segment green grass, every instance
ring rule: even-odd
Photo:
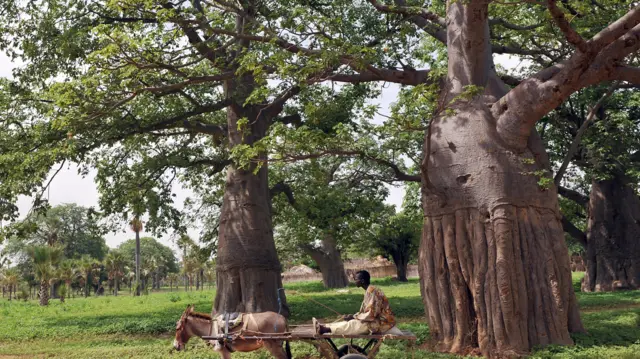
[[[72,299],[63,304],[54,299],[49,307],[41,308],[34,302],[0,301],[0,358],[37,358],[41,357],[78,358],[218,358],[216,354],[199,339],[189,343],[187,352],[169,354],[176,321],[188,303],[194,304],[197,311],[210,312],[214,291],[206,290],[202,292],[163,292],[137,298],[124,295],[117,297],[96,297]],[[569,347],[552,346],[533,352],[533,358],[640,358],[640,291],[612,293],[577,293],[587,334],[573,336],[577,346]],[[325,290],[319,282],[286,284],[287,298],[292,314],[290,319],[293,324],[308,322],[313,317],[333,319],[337,316],[317,303],[319,302],[342,313],[352,313],[358,310],[363,293],[361,289],[350,287],[345,291]],[[414,279],[405,284],[384,279],[375,281],[386,293],[402,327],[413,331],[419,338],[413,358],[455,358],[455,356],[427,352],[419,348],[430,333],[423,317],[423,309],[418,282]],[[412,358],[411,352],[404,341],[386,342],[377,358]],[[319,357],[312,346],[303,343],[292,343],[295,358]],[[233,354],[238,358],[270,358],[265,351],[248,354]],[[580,276],[574,274],[574,287],[579,288]]]

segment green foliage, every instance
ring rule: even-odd
[[[376,219],[383,208],[383,202],[388,192],[380,182],[375,180],[375,173],[366,162],[341,158],[320,158],[302,162],[277,164],[272,167],[273,174],[271,181],[286,184],[290,192],[281,194],[273,199],[276,244],[282,257],[286,257],[290,265],[301,259],[311,251],[330,251],[325,246],[335,247],[339,250],[344,250],[360,236],[367,235],[368,229]]]
[[[376,234],[371,241],[372,247],[376,249],[378,253],[386,257],[390,258],[395,262],[399,260],[406,264],[412,259],[416,257],[420,241],[420,237],[422,229],[422,218],[413,216],[409,213],[400,212],[392,215],[377,224],[376,229]]]
[[[168,273],[174,273],[178,272],[177,262],[173,251],[168,247],[160,243],[152,237],[142,237],[140,240],[140,247],[141,257],[143,261],[147,260],[155,259],[157,264],[161,266],[161,273],[164,275]],[[123,256],[125,261],[130,268],[135,268],[135,239],[130,239],[120,244],[117,249]]]
[[[62,298],[66,298],[68,294],[69,290],[66,286],[65,284],[61,284],[58,288],[57,291],[57,295]]]
[[[24,220],[13,225],[6,233],[15,233],[7,242],[3,252],[13,257],[17,265],[23,269],[23,276],[33,271],[31,267],[27,249],[31,246],[56,245],[62,248],[63,254],[66,259],[78,259],[85,255],[101,260],[106,254],[108,249],[103,234],[104,230],[98,223],[91,210],[72,204],[64,204],[52,208],[41,214],[34,214]]]
[[[44,245],[42,246],[37,246],[29,247],[27,251],[33,263],[35,278],[41,281],[48,281],[55,278],[56,273],[55,269],[63,256],[63,252],[61,247],[53,247]]]

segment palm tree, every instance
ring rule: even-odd
[[[85,299],[89,294],[89,287],[91,283],[92,278],[92,274],[94,267],[97,263],[96,260],[87,255],[83,255],[79,261],[78,266],[80,270],[80,276],[84,282],[84,288],[85,294],[84,292]]]
[[[136,276],[134,271],[129,270],[127,276],[129,288],[129,294],[133,293],[132,292],[132,284],[134,281]]]
[[[40,305],[44,306],[48,305],[49,297],[49,290],[50,282],[55,278],[56,272],[55,267],[61,259],[63,254],[63,251],[61,247],[44,246],[35,246],[29,248],[28,252],[33,261],[35,276],[40,282]]]
[[[15,294],[19,280],[19,275],[18,271],[14,268],[10,268],[5,270],[2,276],[2,284],[8,287],[9,295],[9,301],[13,300],[12,299],[12,289]]]
[[[119,288],[119,280],[124,274],[125,266],[126,262],[124,257],[122,253],[117,251],[110,251],[105,260],[105,267],[108,273],[109,279],[114,281],[114,295],[117,296]]]
[[[130,223],[131,230],[135,232],[136,236],[136,245],[135,258],[136,272],[135,270],[136,276],[136,296],[140,296],[140,284],[139,286],[140,280],[140,237],[139,233],[142,231],[143,227],[142,223],[137,215]]]
[[[177,245],[182,251],[183,270],[183,274],[185,286],[185,291],[189,290],[188,289],[189,276],[188,272],[185,268],[187,260],[188,252],[195,244],[193,240],[186,234],[181,236],[177,241]]]
[[[178,278],[178,274],[174,273],[171,273],[167,275],[167,280],[169,281],[170,285],[170,291],[172,291],[173,284],[174,282],[177,283],[179,276]]]
[[[77,272],[74,261],[72,260],[65,260],[60,263],[58,270],[58,278],[63,281],[64,281],[66,290],[65,291],[67,298],[70,298],[71,292],[71,284],[74,277],[76,276]]]
[[[211,289],[211,286],[213,282],[214,282],[216,278],[215,263],[214,261],[207,261],[206,266],[205,272],[204,274],[206,279],[209,284],[209,289]]]

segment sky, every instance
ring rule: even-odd
[[[47,194],[49,202],[53,206],[66,203],[75,203],[82,206],[98,208],[98,192],[94,180],[97,171],[90,171],[88,175],[83,177],[77,173],[77,166],[71,164],[64,167],[52,182]],[[388,114],[390,105],[396,100],[399,87],[395,85],[386,86],[378,100],[371,102],[379,104],[379,113]],[[109,232],[105,237],[108,246],[115,247],[128,239],[133,238],[133,233],[127,229],[127,224],[123,222],[120,231],[114,234]],[[388,186],[390,193],[386,202],[399,207],[402,203],[404,192],[403,186]],[[11,77],[11,69],[19,65],[0,53],[0,77]],[[507,69],[512,69],[521,65],[520,60],[514,57],[503,55],[496,55],[495,62]],[[174,188],[176,202],[180,204],[191,195],[190,191],[176,184]],[[31,199],[27,197],[21,197],[18,202],[18,206],[21,216],[26,215],[31,207]],[[177,251],[177,248],[169,233],[157,239],[162,243]],[[189,234],[194,238],[198,238],[198,229],[192,229]],[[152,234],[142,232],[141,236]],[[378,122],[383,120],[379,117]]]

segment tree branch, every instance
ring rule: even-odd
[[[589,197],[578,192],[574,190],[566,188],[567,187],[558,186],[558,193],[562,196],[580,205],[586,209],[588,206],[589,201]]]
[[[612,76],[612,79],[628,82],[630,84],[636,86],[640,85],[640,68],[627,66],[621,66],[617,67]]]
[[[367,70],[357,74],[338,74],[330,75],[325,78],[328,80],[341,82],[356,83],[367,82],[382,81],[415,86],[421,84],[428,83],[430,70],[406,70],[384,69],[376,69],[375,71]]]
[[[596,114],[606,99],[610,97],[617,88],[617,84],[613,83],[593,107],[590,111],[586,119],[582,124],[572,142],[570,148],[565,156],[563,161],[554,179],[555,186],[559,186],[566,169],[577,151],[582,137],[595,118]]]
[[[547,0],[547,7],[555,21],[555,22],[563,33],[568,42],[578,49],[580,52],[585,53],[589,52],[589,46],[585,40],[572,28],[570,24],[565,17],[563,12],[556,4],[556,0]]]
[[[297,128],[301,126],[302,126],[302,119],[301,114],[298,113],[294,114],[275,118],[274,121],[275,122],[286,124],[290,124]]]
[[[515,86],[519,85],[522,81],[522,79],[506,74],[502,75],[497,76],[506,84],[510,86]]]
[[[603,48],[622,36],[627,33],[631,29],[640,23],[640,6],[635,7],[622,17],[598,33],[589,41],[589,45],[593,51],[599,51]]]
[[[137,22],[143,23],[154,24],[158,23],[158,20],[153,18],[126,17],[113,17],[102,14],[92,11],[90,11],[99,16],[100,21],[94,21],[94,25],[105,24],[129,23],[139,23]]]
[[[520,31],[533,30],[540,27],[544,25],[544,23],[543,23],[532,25],[525,26],[508,23],[508,22],[501,18],[497,18],[493,19],[489,19],[489,24],[490,26],[494,26],[498,25],[511,30]]]
[[[526,147],[527,139],[537,121],[564,101],[572,94],[581,89],[620,76],[617,71],[620,67],[619,63],[628,55],[640,49],[640,25],[637,25],[626,34],[603,49],[599,54],[576,52],[566,61],[540,71],[533,76],[522,82],[493,105],[491,110],[493,115],[497,120],[497,131],[501,137],[509,146],[518,151],[522,150]]]
[[[287,156],[287,159],[295,161],[317,158],[328,156],[346,156],[359,157],[366,160],[372,161],[389,168],[393,171],[395,180],[403,182],[421,182],[421,177],[418,175],[410,175],[402,171],[398,165],[390,161],[369,155],[362,151],[349,151],[335,150],[337,151],[328,150],[321,152],[312,154],[300,155],[293,155]]]
[[[297,204],[294,197],[291,187],[287,184],[283,182],[279,182],[276,184],[269,190],[270,196],[272,198],[281,193],[284,193],[290,205],[295,209],[297,209]]]
[[[147,127],[142,127],[137,131],[141,133],[175,127],[180,127],[200,133],[214,135],[227,135],[227,129],[223,126],[207,124],[199,121],[192,123],[188,119],[192,117],[221,110],[230,105],[232,100],[228,99],[224,99],[218,103],[198,108],[173,117]]]
[[[586,234],[579,229],[572,223],[563,215],[561,220],[563,227],[564,232],[565,232],[575,239],[586,249],[587,243],[587,239]]]
[[[146,91],[154,93],[167,93],[179,90],[184,88],[190,85],[221,81],[233,78],[236,74],[232,71],[228,71],[218,75],[192,77],[185,81],[173,84],[160,86],[150,87],[146,87],[138,90],[135,92],[141,92]]]
[[[410,7],[404,6],[405,1],[396,1],[397,6],[393,6],[393,7],[385,5],[379,3],[375,0],[368,0],[377,10],[384,13],[388,13],[399,14],[407,16],[419,16],[436,24],[442,27],[446,27],[446,20],[433,13],[424,9],[417,7]]]

